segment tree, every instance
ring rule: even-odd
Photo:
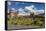
[[[30,17],[32,18],[32,25],[34,22],[34,13],[30,13]]]
[[[30,16],[33,17],[34,17],[34,13],[30,13]]]

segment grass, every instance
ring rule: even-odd
[[[33,19],[34,18],[30,18],[18,17],[13,18],[9,17],[8,19],[7,17],[8,25],[23,25],[30,26],[28,25],[37,26],[43,26],[44,24],[44,18],[37,18],[37,17]],[[43,20],[43,21],[42,22],[42,20]]]

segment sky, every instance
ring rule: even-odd
[[[10,9],[11,10],[14,12],[20,11],[19,12],[19,14],[31,14],[29,13],[34,12],[35,14],[38,13],[36,14],[43,13],[44,13],[45,8],[45,4],[44,3],[40,3],[28,2],[17,2],[13,1],[11,2],[9,1],[7,5],[8,9],[8,13]]]

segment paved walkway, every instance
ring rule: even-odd
[[[36,26],[8,26],[8,29],[34,29],[38,28],[42,28],[44,27]]]

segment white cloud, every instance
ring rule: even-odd
[[[36,15],[38,15],[44,13],[44,10],[42,9],[40,10],[36,10],[35,16]]]
[[[33,8],[36,6],[32,5],[29,7]]]
[[[15,10],[15,8],[11,8],[11,10]]]
[[[18,10],[19,12],[18,16],[23,15],[21,16],[26,16],[31,14],[29,13],[25,13],[24,9],[23,8],[19,8]]]
[[[22,11],[24,9],[20,8],[19,7],[18,11]]]
[[[44,10],[42,8],[41,10],[37,10],[37,12],[42,13],[44,13]]]
[[[22,8],[20,8],[18,9],[19,13],[25,13],[24,9]]]
[[[12,11],[10,12],[16,12],[18,11],[14,8],[11,8]]]
[[[41,14],[39,13],[44,13],[44,10],[42,9],[40,10],[36,10],[38,9],[33,6],[35,5],[30,5],[32,6],[27,6],[24,8],[30,11],[30,12],[35,14],[36,15]],[[33,8],[34,8],[34,9],[33,10]]]
[[[37,8],[34,8],[34,10],[37,10]]]
[[[24,8],[30,11],[31,12],[35,12],[33,13],[37,12],[32,8],[34,8],[33,4],[32,6],[27,6]]]
[[[11,2],[8,2],[8,5],[11,5]]]

